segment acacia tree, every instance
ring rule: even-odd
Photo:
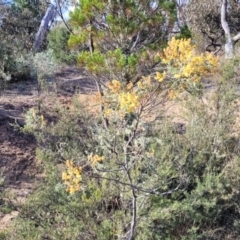
[[[194,52],[194,46],[192,46],[190,40],[177,40],[174,37],[160,55],[162,60],[163,67],[165,71],[157,72],[153,80],[150,76],[141,78],[135,87],[132,82],[126,83],[117,80],[109,81],[104,96],[96,95],[98,103],[104,105],[104,115],[108,120],[108,126],[101,124],[96,124],[96,127],[92,129],[94,142],[97,143],[92,153],[88,153],[88,157],[85,156],[76,162],[71,160],[66,162],[66,171],[62,173],[62,178],[67,187],[67,191],[71,194],[79,192],[86,198],[86,192],[90,198],[95,196],[95,191],[101,191],[106,192],[106,187],[109,195],[117,195],[118,204],[125,207],[126,211],[124,223],[120,226],[115,223],[113,228],[118,228],[118,239],[124,239],[131,240],[135,238],[136,234],[136,228],[141,220],[142,207],[143,203],[147,201],[148,197],[154,195],[160,196],[171,195],[186,188],[188,183],[188,177],[184,172],[184,168],[179,167],[178,160],[171,161],[173,153],[159,155],[155,155],[155,149],[150,146],[162,141],[160,136],[156,138],[150,129],[157,129],[158,122],[157,119],[163,116],[159,108],[153,119],[149,120],[149,118],[155,110],[157,105],[162,104],[166,99],[166,93],[169,98],[174,99],[177,95],[179,91],[187,91],[194,94],[199,89],[202,76],[207,76],[218,70],[218,59],[209,53],[198,55]],[[91,183],[91,189],[87,188],[90,181]],[[127,226],[124,231],[123,225]],[[163,147],[160,143],[159,148]],[[113,193],[108,190],[112,189]],[[92,186],[94,182],[94,189]]]
[[[86,0],[79,0],[79,5],[70,16],[70,21],[74,34],[70,35],[68,43],[70,48],[78,47],[82,49],[77,61],[79,65],[86,68],[88,72],[95,76],[95,80],[99,93],[103,96],[103,90],[104,82],[110,79],[116,79],[122,82],[135,84],[140,80],[142,76],[146,76],[154,72],[154,69],[160,61],[158,57],[154,53],[156,49],[160,49],[163,43],[166,43],[169,30],[175,19],[175,6],[174,2],[169,0],[161,1],[135,1],[129,0],[125,1],[111,0],[92,1]],[[108,124],[107,119],[103,117],[106,127]],[[101,111],[103,112],[105,106],[101,105]]]

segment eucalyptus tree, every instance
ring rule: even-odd
[[[46,8],[46,3],[43,1],[39,1],[29,0],[31,1],[23,0],[14,0],[11,4],[7,9],[3,19],[2,18],[2,23],[0,32],[1,38],[6,38],[11,44],[13,49],[18,52],[22,52],[23,50],[30,51],[32,46],[33,40],[38,28]]]
[[[205,0],[199,1],[195,0],[191,0],[184,9],[184,13],[187,22],[191,30],[195,32],[195,34],[198,38],[202,36],[205,40],[204,46],[207,51],[211,51],[216,53],[224,47],[225,55],[228,59],[234,56],[234,47],[235,43],[239,40],[240,36],[239,31],[240,33],[240,5],[239,1],[231,0],[215,0],[209,1]]]
[[[71,30],[66,21],[63,12],[67,11],[69,3],[67,0],[55,0],[57,1],[52,1],[50,2],[46,1],[47,7],[45,12],[42,18],[37,32],[34,39],[33,44],[33,50],[36,51],[41,51],[42,45],[43,45],[45,41],[50,28],[51,28],[52,24],[56,19],[58,16],[64,24],[66,28],[70,33],[71,31]]]
[[[239,15],[240,11],[240,6],[239,1],[236,1],[231,5],[229,0],[222,0],[221,7],[221,24],[224,31],[225,37],[225,54],[226,58],[232,58],[234,55],[234,47],[235,43],[239,41],[240,37],[240,29],[239,27],[240,19]],[[233,7],[237,14],[232,16],[233,18],[235,17],[236,21],[235,19],[236,23],[234,27],[233,25],[232,27],[230,19],[231,15],[231,7],[232,9]],[[237,28],[235,31],[235,26],[237,26]]]

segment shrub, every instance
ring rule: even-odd
[[[76,63],[76,53],[74,53],[69,49],[67,44],[70,34],[69,30],[61,26],[57,26],[52,29],[51,30],[47,37],[48,43],[48,48],[51,49],[52,49],[54,59],[61,63],[63,63],[71,65]]]
[[[14,53],[11,47],[4,41],[2,42],[1,40],[0,49],[0,81],[10,81],[11,79],[11,75],[14,71],[15,69],[16,63],[14,59]]]

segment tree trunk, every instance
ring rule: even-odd
[[[175,0],[177,13],[177,19],[178,27],[181,28],[186,25],[187,25],[187,24],[184,14],[184,10],[183,12],[184,7],[188,4],[189,1],[185,0]]]
[[[36,52],[39,51],[42,45],[42,44],[46,37],[47,32],[49,27],[49,23],[53,20],[56,14],[54,5],[50,4],[46,11],[46,12],[42,20],[38,31],[35,37],[34,43],[33,44],[33,48]]]
[[[229,25],[227,21],[227,14],[228,0],[222,0],[221,11],[221,24],[225,34],[225,41],[226,39],[225,48],[225,57],[228,58],[233,58],[234,56],[234,42],[232,38],[231,37],[230,29]]]

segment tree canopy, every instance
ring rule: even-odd
[[[85,66],[87,70],[96,75],[106,79],[117,79],[127,82],[137,82],[141,76],[149,74],[154,68],[158,62],[153,53],[154,50],[161,47],[162,44],[166,42],[169,32],[175,19],[175,4],[171,1],[131,1],[129,0],[122,2],[116,0],[110,1],[94,1],[80,0],[78,6],[70,16],[70,21],[73,28],[74,34],[71,35],[68,43],[71,48],[78,46],[82,47],[83,51],[79,54],[78,61],[79,66]]]

